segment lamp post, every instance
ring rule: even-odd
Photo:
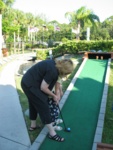
[[[52,51],[50,48],[49,53],[50,59],[52,59],[53,58]]]
[[[44,42],[44,29],[46,29],[46,25],[43,25],[43,31],[42,42]]]

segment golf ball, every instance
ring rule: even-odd
[[[72,129],[68,128],[66,129],[69,131]]]

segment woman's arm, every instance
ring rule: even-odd
[[[54,101],[58,102],[59,100],[57,95],[55,94],[50,90],[49,90],[48,86],[49,88],[49,84],[46,83],[44,79],[41,84],[41,88],[40,86],[41,90],[42,91],[47,94],[53,97]]]

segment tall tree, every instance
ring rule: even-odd
[[[102,24],[102,27],[106,28],[109,33],[109,34],[112,40],[113,38],[113,16],[111,16],[105,20]]]
[[[10,7],[14,4],[15,0],[2,0],[5,4],[6,6]]]
[[[96,21],[100,22],[99,18],[98,16],[94,14],[92,10],[88,9],[84,6],[80,8],[76,11],[72,12],[67,12],[65,13],[65,17],[68,18],[70,23],[72,27],[76,28],[77,33],[77,37],[75,38],[79,39],[80,37],[80,28],[85,26],[86,25],[91,25],[89,26],[96,25]]]

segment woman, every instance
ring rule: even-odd
[[[45,60],[38,63],[32,66],[24,75],[22,79],[21,84],[22,88],[28,99],[29,105],[29,110],[30,114],[29,114],[31,122],[31,128],[36,128],[36,123],[37,113],[38,113],[40,117],[43,124],[48,128],[49,134],[49,138],[59,142],[63,142],[64,140],[65,139],[56,134],[56,132],[53,127],[52,124],[51,116],[48,103],[48,96],[51,96],[56,103],[57,105],[60,99],[56,94],[52,92],[53,87],[57,84],[58,76],[63,77],[69,74],[73,71],[73,62],[69,59],[64,59],[62,60],[56,60],[58,61],[52,60]]]

